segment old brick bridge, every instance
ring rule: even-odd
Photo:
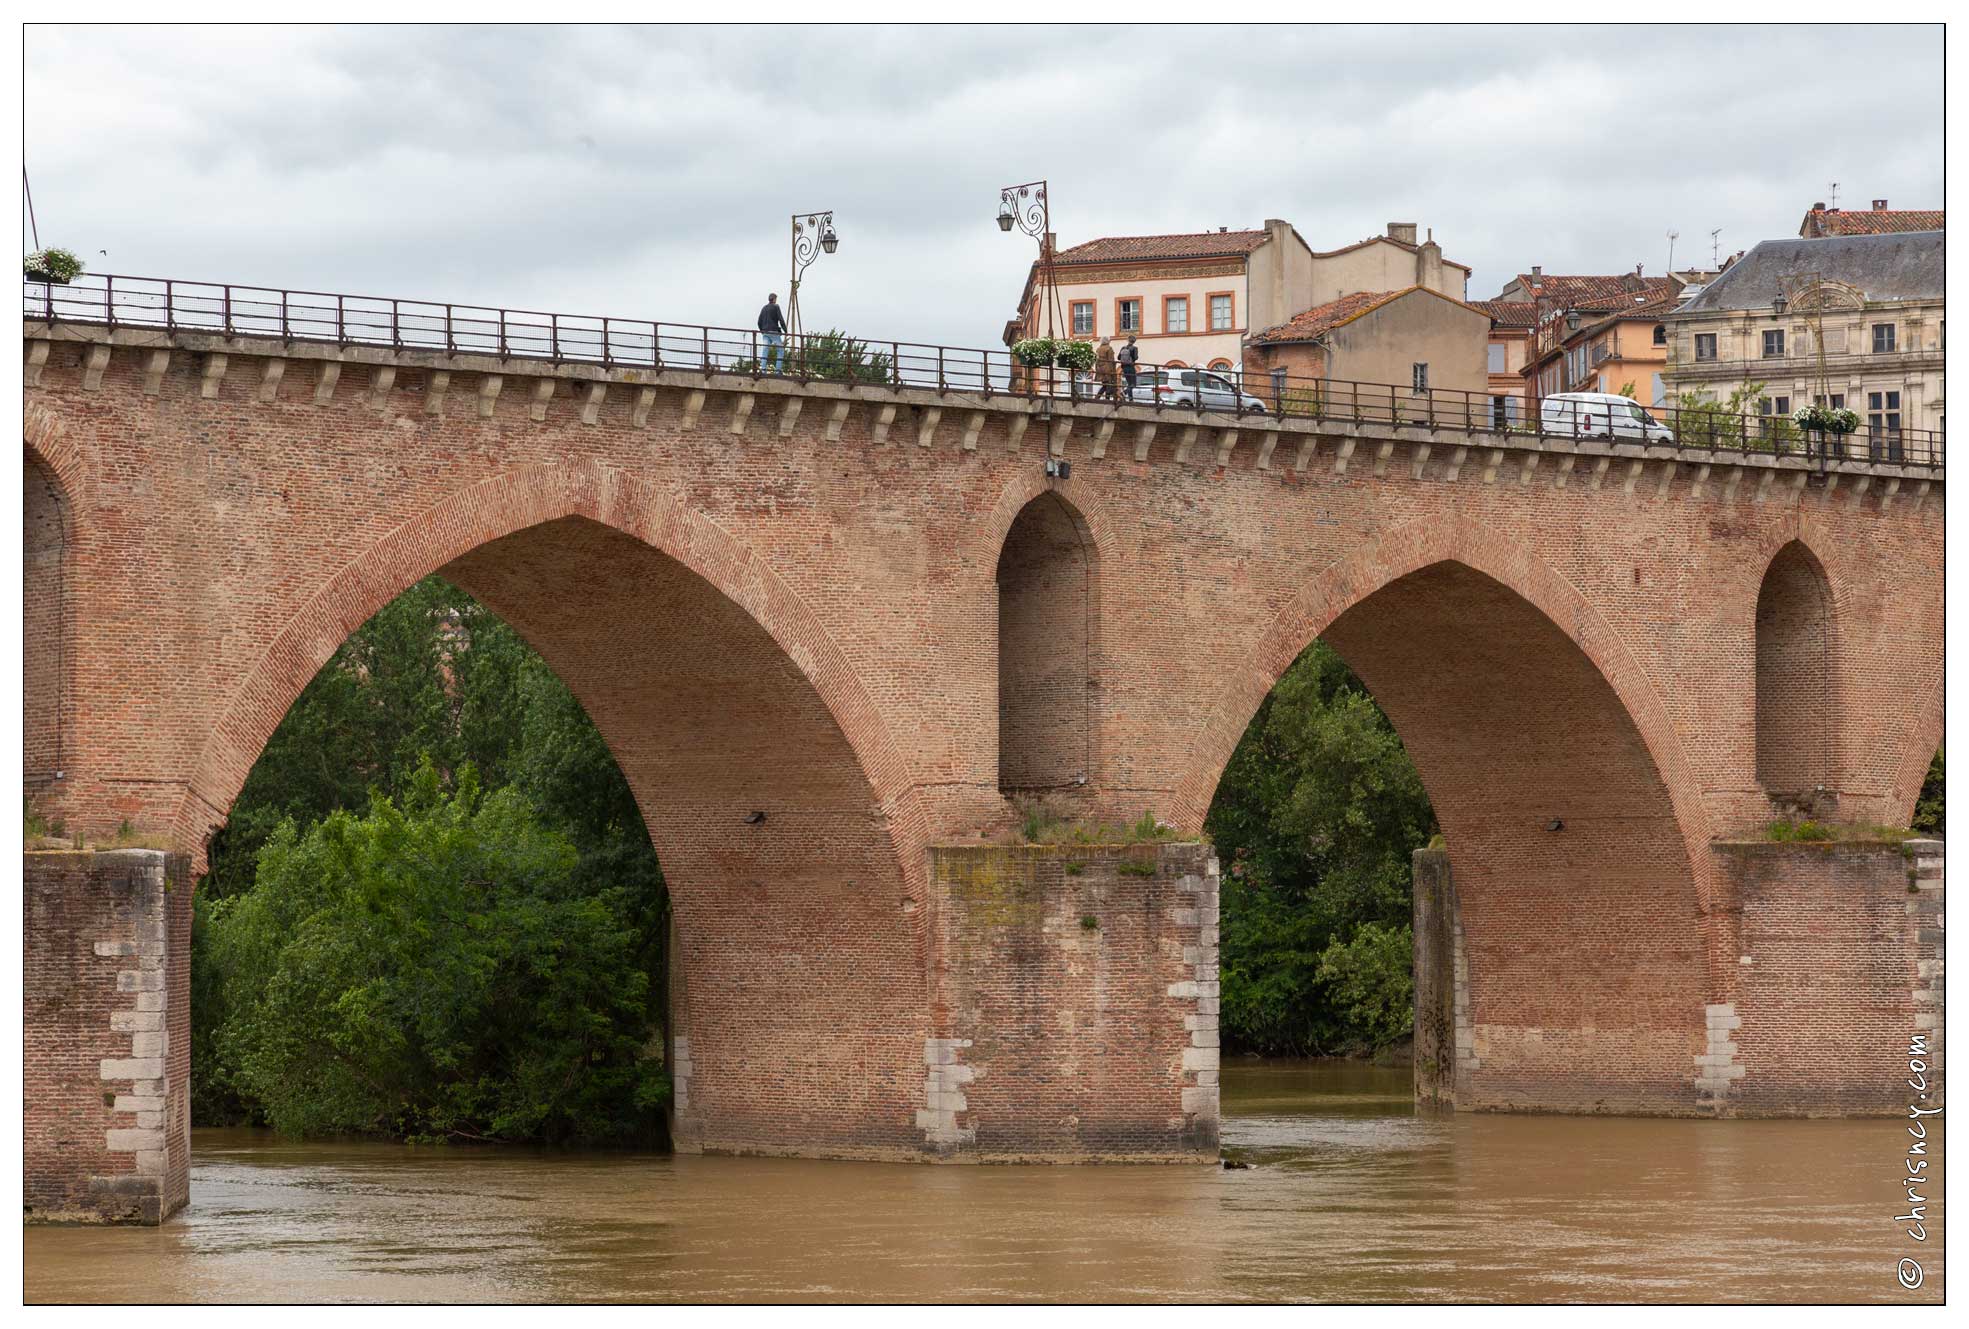
[[[441,573],[514,625],[568,683],[606,738],[639,799],[675,901],[677,1134],[682,1148],[872,1158],[1214,1158],[1217,1139],[1217,863],[1200,844],[1057,852],[1000,845],[1013,792],[1044,789],[1090,816],[1199,829],[1233,745],[1285,667],[1323,636],[1374,691],[1417,763],[1447,839],[1448,907],[1439,1089],[1460,1108],[1671,1114],[1903,1111],[1906,1035],[1936,1025],[1939,853],[1750,844],[1779,809],[1904,826],[1942,732],[1943,522],[1940,467],[1660,448],[1353,421],[1174,415],[963,386],[845,385],[537,352],[475,349],[363,344],[364,338],[66,315],[26,317],[26,778],[40,813],[98,842],[145,833],[176,849],[27,856],[28,1204],[42,1214],[166,1215],[187,1196],[189,895],[206,843],[289,704],[350,632],[422,576]]]

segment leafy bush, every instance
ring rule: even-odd
[[[469,765],[449,793],[426,761],[400,804],[379,795],[361,818],[339,811],[305,832],[286,821],[265,844],[253,890],[212,906],[202,922],[223,991],[221,1022],[207,1031],[216,1082],[255,1102],[274,1127],[288,1134],[365,1133],[424,1140],[466,1139],[607,1142],[659,1139],[669,1082],[648,1043],[649,975],[636,965],[635,904],[626,890],[583,891],[579,882],[580,853],[568,838],[547,827],[517,788],[484,796]]]
[[[24,256],[24,273],[28,275],[46,274],[61,282],[70,282],[84,271],[84,265],[74,253],[65,249],[52,247]]]
[[[1053,343],[1053,351],[1055,362],[1063,367],[1078,371],[1092,370],[1096,353],[1092,342],[1076,340],[1060,340]]]
[[[1413,940],[1410,926],[1386,927],[1372,922],[1362,924],[1347,942],[1334,941],[1322,952],[1316,976],[1326,988],[1327,999],[1351,1031],[1376,1050],[1408,1036],[1413,1030]]]

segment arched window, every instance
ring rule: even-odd
[[[1833,785],[1832,720],[1832,596],[1823,568],[1803,544],[1792,540],[1777,553],[1764,576],[1756,607],[1756,777],[1766,793],[1779,798],[1806,796]]]
[[[1664,346],[1668,343],[1665,326],[1657,324],[1653,329],[1652,338],[1654,346]]]
[[[1165,363],[1164,367],[1170,369],[1176,369],[1178,370],[1190,368],[1187,364],[1179,359],[1173,359]]]
[[[1208,368],[1214,371],[1223,371],[1228,372],[1233,368],[1231,360],[1220,357],[1210,362]]]
[[[1073,788],[1091,779],[1090,681],[1094,608],[1094,550],[1082,515],[1057,493],[1047,492],[1025,505],[1007,534],[996,570],[999,601],[999,786],[1006,792]]]

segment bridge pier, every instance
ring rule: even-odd
[[[186,1204],[189,1196],[190,944],[192,890],[187,857],[150,850],[26,852],[24,868],[24,999],[26,1030],[24,1065],[24,1180],[26,1219],[32,1222],[159,1223]]]
[[[1926,1106],[1941,1106],[1943,861],[1940,841],[1905,842],[1719,842],[1713,849],[1729,903],[1716,920],[1732,922],[1737,973],[1722,990],[1690,994],[1680,1020],[1649,1020],[1639,1008],[1625,1027],[1538,1027],[1500,1009],[1505,995],[1486,983],[1500,956],[1458,896],[1447,850],[1423,849],[1414,854],[1415,1083],[1418,1102],[1455,1109],[1687,1116],[1769,1117],[1903,1115],[1922,1090],[1909,1084],[1911,1056],[1927,1065]],[[1687,1043],[1687,1074],[1678,1085],[1625,1082],[1624,1075],[1666,1032]],[[1558,998],[1581,985],[1620,988],[1634,977],[1615,968],[1595,973],[1549,972],[1543,981]],[[1512,1010],[1527,1005],[1520,989],[1508,995]],[[1577,1055],[1582,1045],[1599,1049],[1591,1061]]]

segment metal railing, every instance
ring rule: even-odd
[[[1701,453],[1778,454],[1824,460],[1868,460],[1941,471],[1944,453],[1942,432],[1879,425],[1845,437],[1807,433],[1784,418],[1726,414],[1716,407],[1544,411],[1537,400],[1468,391],[1304,377],[1273,370],[1223,371],[1143,365],[1131,376],[1119,365],[1096,372],[1018,364],[1008,352],[810,333],[788,342],[755,330],[225,284],[92,274],[70,285],[24,280],[23,317],[47,321],[494,357],[726,375],[1069,400],[1186,413],[1421,427],[1434,431],[1596,439]]]

